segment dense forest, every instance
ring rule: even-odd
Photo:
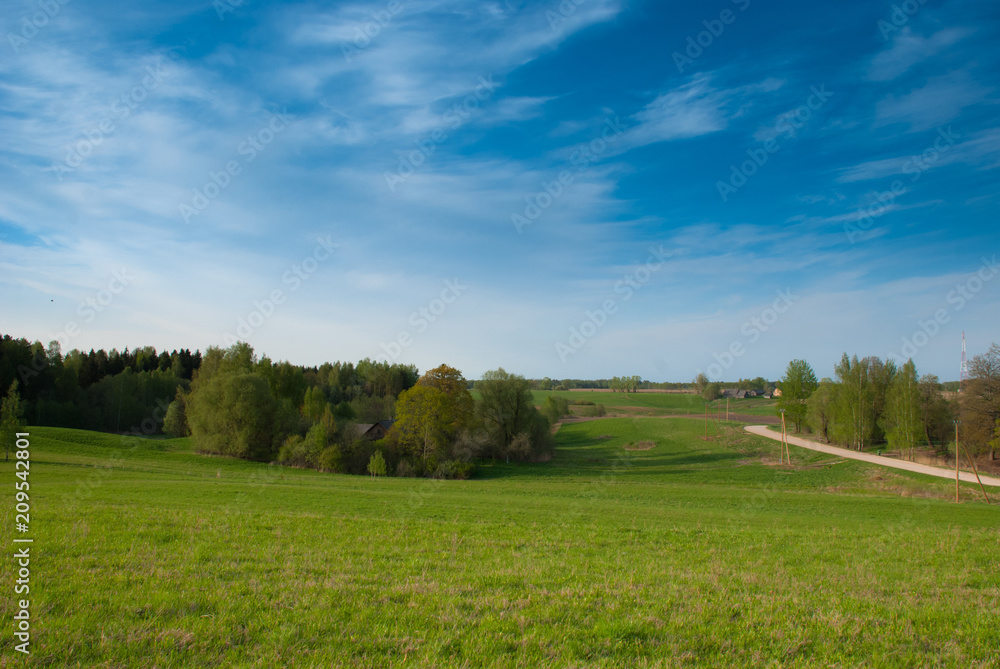
[[[257,356],[251,346],[240,342],[226,349],[211,347],[204,353],[185,350],[158,353],[153,347],[111,352],[71,350],[64,356],[55,341],[48,347],[6,335],[0,341],[0,382],[5,398],[16,398],[18,419],[30,424],[147,435],[191,436],[198,451],[338,472],[462,478],[471,475],[475,458],[488,457],[521,460],[546,458],[551,451],[550,422],[535,408],[531,394],[532,382],[501,369],[488,372],[476,384],[481,400],[473,401],[469,383],[458,370],[443,365],[421,376],[415,366],[372,361],[326,363],[310,368]],[[369,430],[377,424],[383,432]]]

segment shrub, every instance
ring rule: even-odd
[[[333,472],[340,472],[342,467],[342,461],[340,449],[339,445],[331,445],[324,449],[319,455],[317,465],[322,471]]]
[[[395,472],[395,476],[400,477],[417,477],[417,472],[407,459],[401,459],[397,465]]]
[[[470,462],[463,462],[455,460],[447,460],[439,464],[432,474],[432,478],[439,479],[459,479],[463,480],[471,477],[475,470],[475,465]]]
[[[384,457],[380,451],[376,451],[371,457],[367,467],[368,473],[374,477],[385,476],[387,468]]]

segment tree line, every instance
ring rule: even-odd
[[[935,375],[919,375],[912,359],[900,366],[890,359],[848,357],[846,352],[835,367],[835,379],[825,378],[818,381],[810,365],[805,360],[791,360],[778,386],[781,391],[776,407],[797,430],[814,432],[826,441],[858,450],[884,445],[909,457],[921,446],[942,450],[953,440],[957,420],[962,440],[975,455],[989,454],[993,460],[1000,445],[1000,346],[993,343],[986,353],[973,357],[969,364],[969,377],[955,393],[947,392]]]
[[[531,381],[498,368],[473,384],[445,364],[421,376],[415,366],[372,361],[326,363],[317,367],[304,367],[260,357],[245,343],[193,353],[187,350],[158,353],[151,347],[121,352],[73,350],[63,356],[56,341],[46,347],[7,335],[0,339],[0,382],[4,390],[4,421],[15,426],[24,420],[32,424],[118,432],[142,425],[144,435],[161,432],[174,437],[190,436],[197,451],[342,473],[461,478],[471,475],[476,458],[515,460],[544,459],[551,455],[550,421],[534,407]],[[361,433],[361,426],[382,422],[392,427],[380,440]],[[475,402],[469,389],[474,385],[481,398]]]

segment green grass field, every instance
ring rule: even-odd
[[[582,400],[604,404],[608,412],[613,413],[618,412],[639,415],[662,415],[697,414],[704,411],[705,402],[699,395],[676,393],[621,393],[606,391],[533,391],[536,405],[541,406],[550,394],[566,398],[578,413],[583,406],[573,406],[573,401]]]
[[[1000,658],[1000,508],[976,501],[976,488],[965,487],[961,506],[948,502],[953,484],[932,479],[791,448],[794,466],[777,467],[777,444],[727,426],[711,441],[701,441],[702,423],[684,418],[615,418],[562,426],[555,459],[543,464],[483,466],[472,481],[374,479],[287,469],[194,454],[187,440],[122,440],[115,436],[50,428],[32,428],[32,657],[21,659],[10,632],[0,637],[4,666],[142,667],[315,666],[555,667],[732,666],[847,667],[998,667]],[[13,462],[0,469],[13,507]],[[3,560],[3,583],[14,583],[14,559]],[[11,595],[2,600],[2,615],[11,622],[15,606]],[[625,450],[640,441],[654,442],[650,450]],[[1,538],[11,547],[13,516]]]

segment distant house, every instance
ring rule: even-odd
[[[755,390],[751,392],[753,397],[761,397],[770,399],[774,396],[770,390]]]
[[[363,438],[367,440],[378,440],[385,437],[395,421],[393,420],[382,420],[372,424],[355,424],[359,434]]]
[[[749,391],[738,389],[725,389],[721,391],[721,397],[725,398],[744,399],[750,396]]]

